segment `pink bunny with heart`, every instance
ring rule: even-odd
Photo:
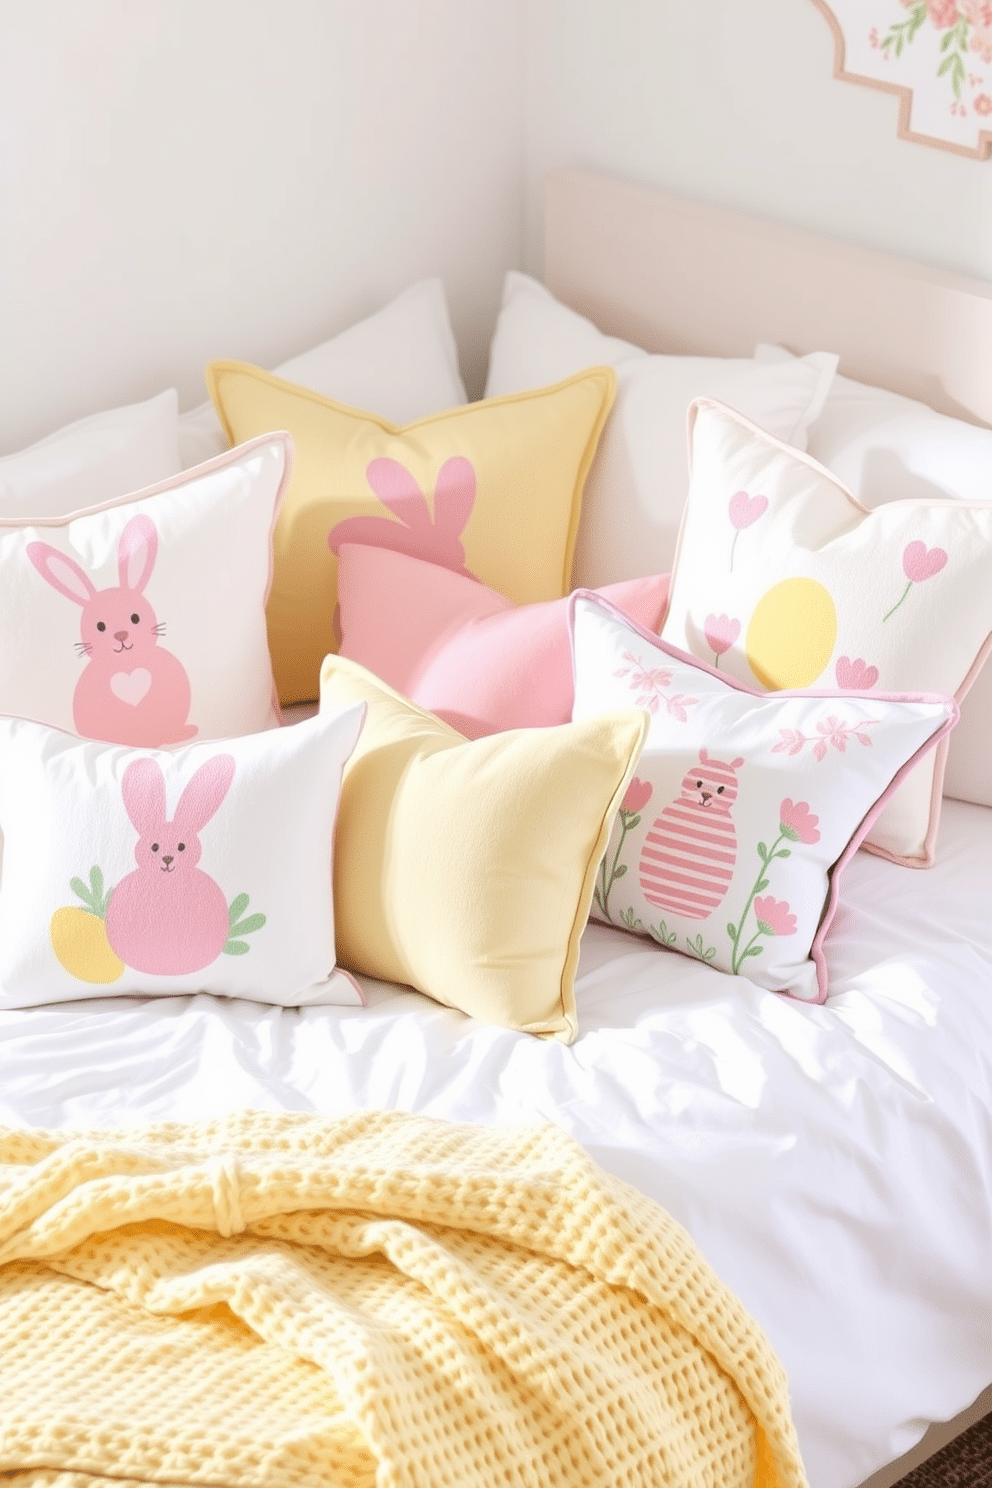
[[[87,572],[72,558],[44,542],[30,542],[26,551],[31,562],[48,584],[82,609],[78,650],[88,661],[76,685],[73,700],[73,715],[76,732],[85,737],[140,747],[157,747],[190,739],[199,731],[187,722],[191,699],[190,681],[181,662],[158,642],[164,628],[144,594],[155,564],[158,543],[156,527],[147,515],[137,514],[126,523],[118,543],[119,586],[98,590]]]
[[[146,757],[129,762],[121,779],[122,801],[138,836],[134,854],[138,867],[113,888],[106,911],[105,925],[108,942],[117,957],[132,969],[154,975],[187,975],[207,967],[223,952],[230,932],[230,914],[226,896],[215,880],[197,867],[202,851],[198,834],[223,803],[234,775],[235,761],[229,753],[211,757],[197,769],[182,791],[172,820],[167,818],[165,778],[158,761]]]
[[[386,548],[442,566],[470,578],[477,578],[465,567],[465,553],[461,538],[472,512],[476,496],[476,480],[474,468],[468,459],[457,455],[443,462],[435,482],[433,519],[424,494],[411,474],[399,461],[384,457],[371,460],[366,471],[366,478],[380,501],[398,520],[375,516],[358,516],[343,519],[329,532],[328,545],[335,555],[342,544],[349,543]]]

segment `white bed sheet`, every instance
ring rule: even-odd
[[[678,1218],[765,1328],[789,1372],[795,1416],[812,1488],[847,1488],[913,1445],[929,1422],[956,1415],[992,1378],[992,810],[947,801],[935,868],[916,873],[859,853],[843,881],[840,910],[826,946],[833,990],[825,1006],[800,1005],[598,924],[586,930],[576,992],[581,1036],[571,1048],[484,1026],[407,991],[368,982],[369,1007],[287,1010],[200,997],[162,1000],[113,999],[0,1014],[0,1122],[55,1127],[194,1119],[246,1106],[339,1114],[371,1106],[502,1125],[550,1120],[577,1137],[602,1165],[662,1203]]]

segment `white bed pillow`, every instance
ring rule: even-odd
[[[342,403],[376,414],[399,426],[466,402],[466,392],[459,372],[457,351],[442,281],[435,277],[416,283],[382,309],[308,351],[273,368],[277,376]],[[212,405],[209,401],[179,417],[179,449],[184,469],[227,449],[229,444]]]
[[[608,364],[618,371],[618,394],[587,480],[572,576],[574,586],[594,587],[671,569],[689,481],[686,432],[687,408],[695,396],[709,396],[733,406],[769,432],[800,449],[805,449],[806,431],[823,406],[838,359],[824,352],[786,363],[760,365],[752,359],[653,355],[627,342],[603,335],[592,322],[561,304],[539,282],[512,270],[506,277],[502,305],[492,343],[485,396],[489,398],[550,384],[592,365]]]
[[[864,505],[871,509],[896,499],[992,501],[992,431],[943,414],[916,400],[839,375],[834,380],[821,414],[809,430],[808,453],[836,475]],[[992,736],[992,667],[985,665],[961,702],[961,720],[950,741],[944,780],[944,795],[992,807],[992,771],[989,764],[989,740]],[[782,347],[759,345],[754,357],[769,364],[795,360]]]
[[[175,389],[169,389],[145,401],[104,411],[67,425],[21,451],[0,458],[0,517],[58,518],[76,510],[105,502],[169,478],[180,471],[178,440],[178,401]]]
[[[0,1008],[112,995],[175,995],[205,992],[286,1006],[316,1003],[360,1005],[364,997],[349,974],[336,968],[332,881],[333,837],[344,765],[355,747],[366,709],[359,703],[287,728],[163,752],[91,743],[22,719],[0,718],[0,823],[4,845],[0,899]]]

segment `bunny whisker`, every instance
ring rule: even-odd
[[[152,632],[157,636],[165,635],[167,622],[163,621],[158,621],[152,628]]]
[[[92,643],[80,641],[73,643],[74,649],[79,656],[88,655],[92,652]]]

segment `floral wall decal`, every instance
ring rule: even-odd
[[[954,151],[976,158],[986,158],[992,148],[992,0],[829,0],[812,0],[831,25],[835,39],[835,76],[891,92],[899,96],[899,135],[906,139]]]

